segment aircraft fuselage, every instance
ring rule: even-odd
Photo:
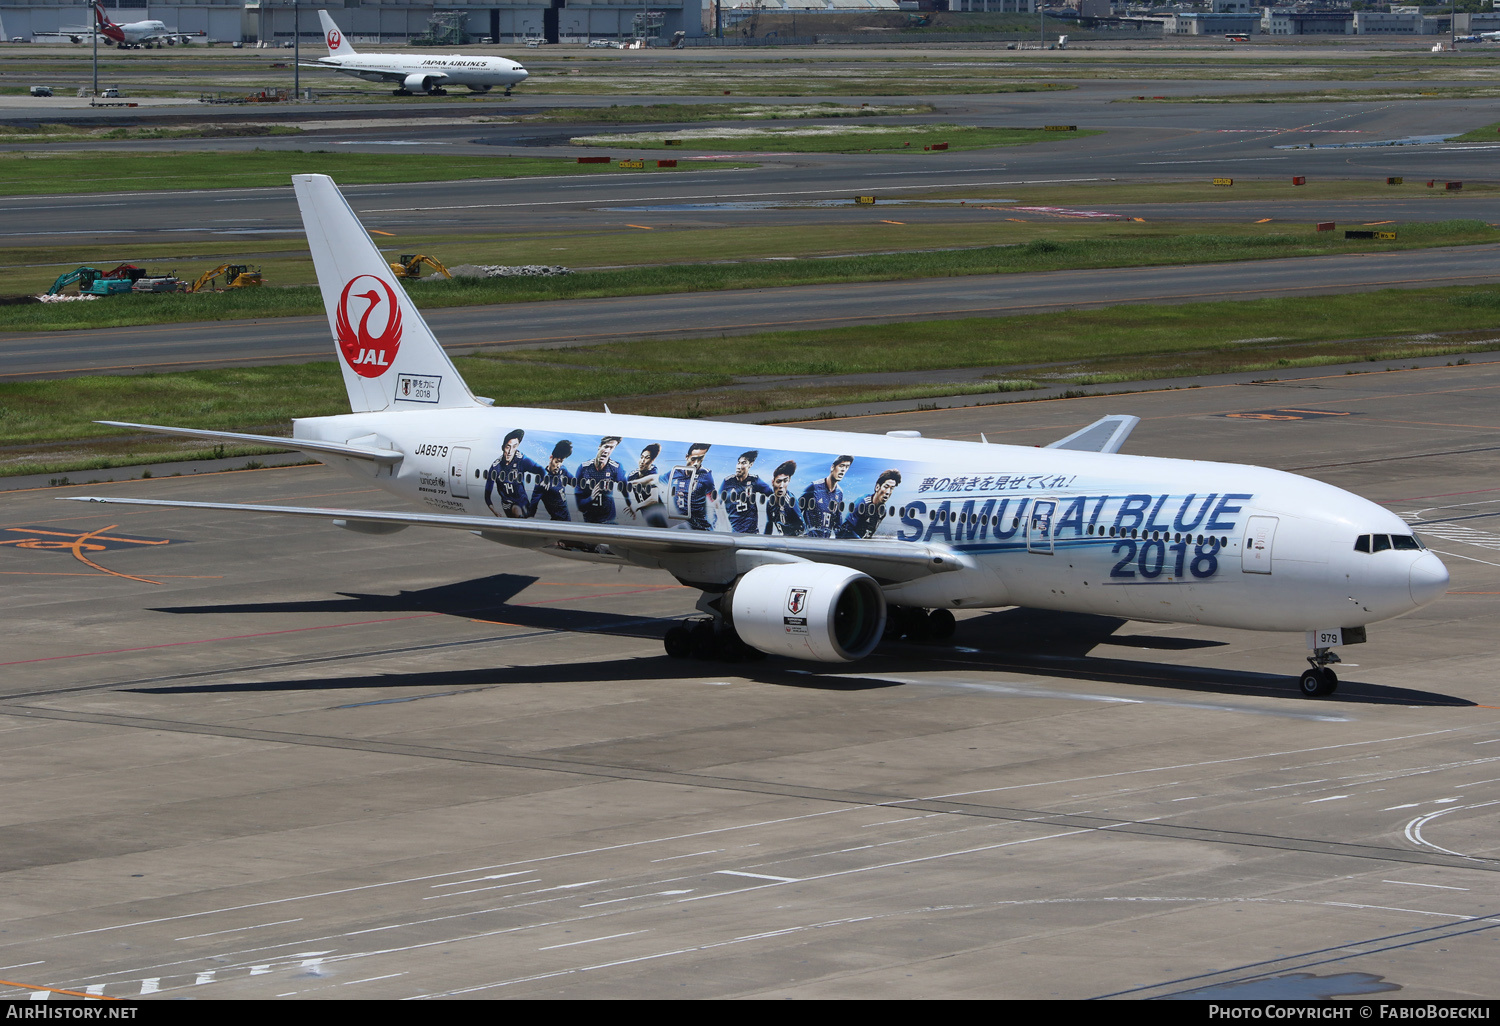
[[[368,462],[341,460],[351,472],[434,512],[759,535],[785,533],[879,546],[884,541],[918,542],[954,550],[966,564],[958,573],[884,585],[891,604],[971,609],[1011,605],[1282,632],[1354,627],[1410,612],[1444,593],[1448,573],[1399,517],[1366,499],[1314,480],[1266,468],[1201,461],[580,412],[508,408],[419,410],[420,399],[399,400],[393,411],[296,420],[294,437],[379,445],[406,454],[398,464],[375,469]],[[597,553],[580,546],[556,554],[618,562],[604,545]],[[1360,537],[1386,539],[1380,551],[1356,551]],[[566,441],[572,450],[561,462],[552,458]],[[840,474],[835,461],[852,456]]]

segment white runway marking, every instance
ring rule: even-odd
[[[175,938],[178,941],[185,941],[242,932],[274,926],[285,925],[303,921],[302,917],[298,918],[233,929],[195,935],[191,935]]]
[[[650,931],[638,930],[601,937],[538,948],[537,951],[547,951],[590,944],[603,941],[642,934]]]
[[[441,894],[425,896],[422,900],[430,900],[454,897],[484,892],[513,886],[533,884],[542,881],[538,878],[526,880],[517,880],[502,884],[456,892],[448,892]]]

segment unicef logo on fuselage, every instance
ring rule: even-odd
[[[392,365],[397,354],[402,333],[401,313],[391,286],[382,279],[371,275],[358,275],[347,284],[341,294],[336,317],[336,334],[344,361],[358,374],[365,377],[379,377]]]

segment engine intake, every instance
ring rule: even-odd
[[[878,583],[863,573],[838,565],[801,562],[762,566],[750,570],[736,581],[726,602],[734,629],[745,643],[764,653],[820,662],[852,662],[870,654],[883,635],[887,605]]]

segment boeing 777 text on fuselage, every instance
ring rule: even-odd
[[[1043,448],[761,426],[497,406],[472,394],[331,179],[320,174],[293,177],[352,413],[294,420],[292,439],[152,425],[117,425],[192,437],[295,447],[425,508],[421,513],[117,499],[95,501],[318,517],[355,532],[385,534],[411,526],[446,528],[566,558],[662,569],[700,592],[701,621],[677,623],[665,636],[669,654],[734,657],[759,653],[837,664],[866,657],[888,632],[941,637],[953,631],[953,610],[1016,606],[1255,630],[1305,632],[1312,651],[1299,688],[1310,696],[1333,692],[1338,646],[1365,640],[1365,625],[1411,612],[1445,594],[1448,571],[1400,518],[1372,502],[1327,484],[1261,467],[1120,454],[1136,417],[1113,415]]]
[[[395,95],[411,95],[422,92],[432,95],[445,95],[447,86],[465,86],[476,92],[487,92],[500,85],[506,94],[528,77],[528,73],[518,62],[500,57],[458,55],[392,54],[358,53],[326,11],[319,10],[319,16],[329,54],[311,66],[325,67],[370,81],[400,83],[394,91]]]

